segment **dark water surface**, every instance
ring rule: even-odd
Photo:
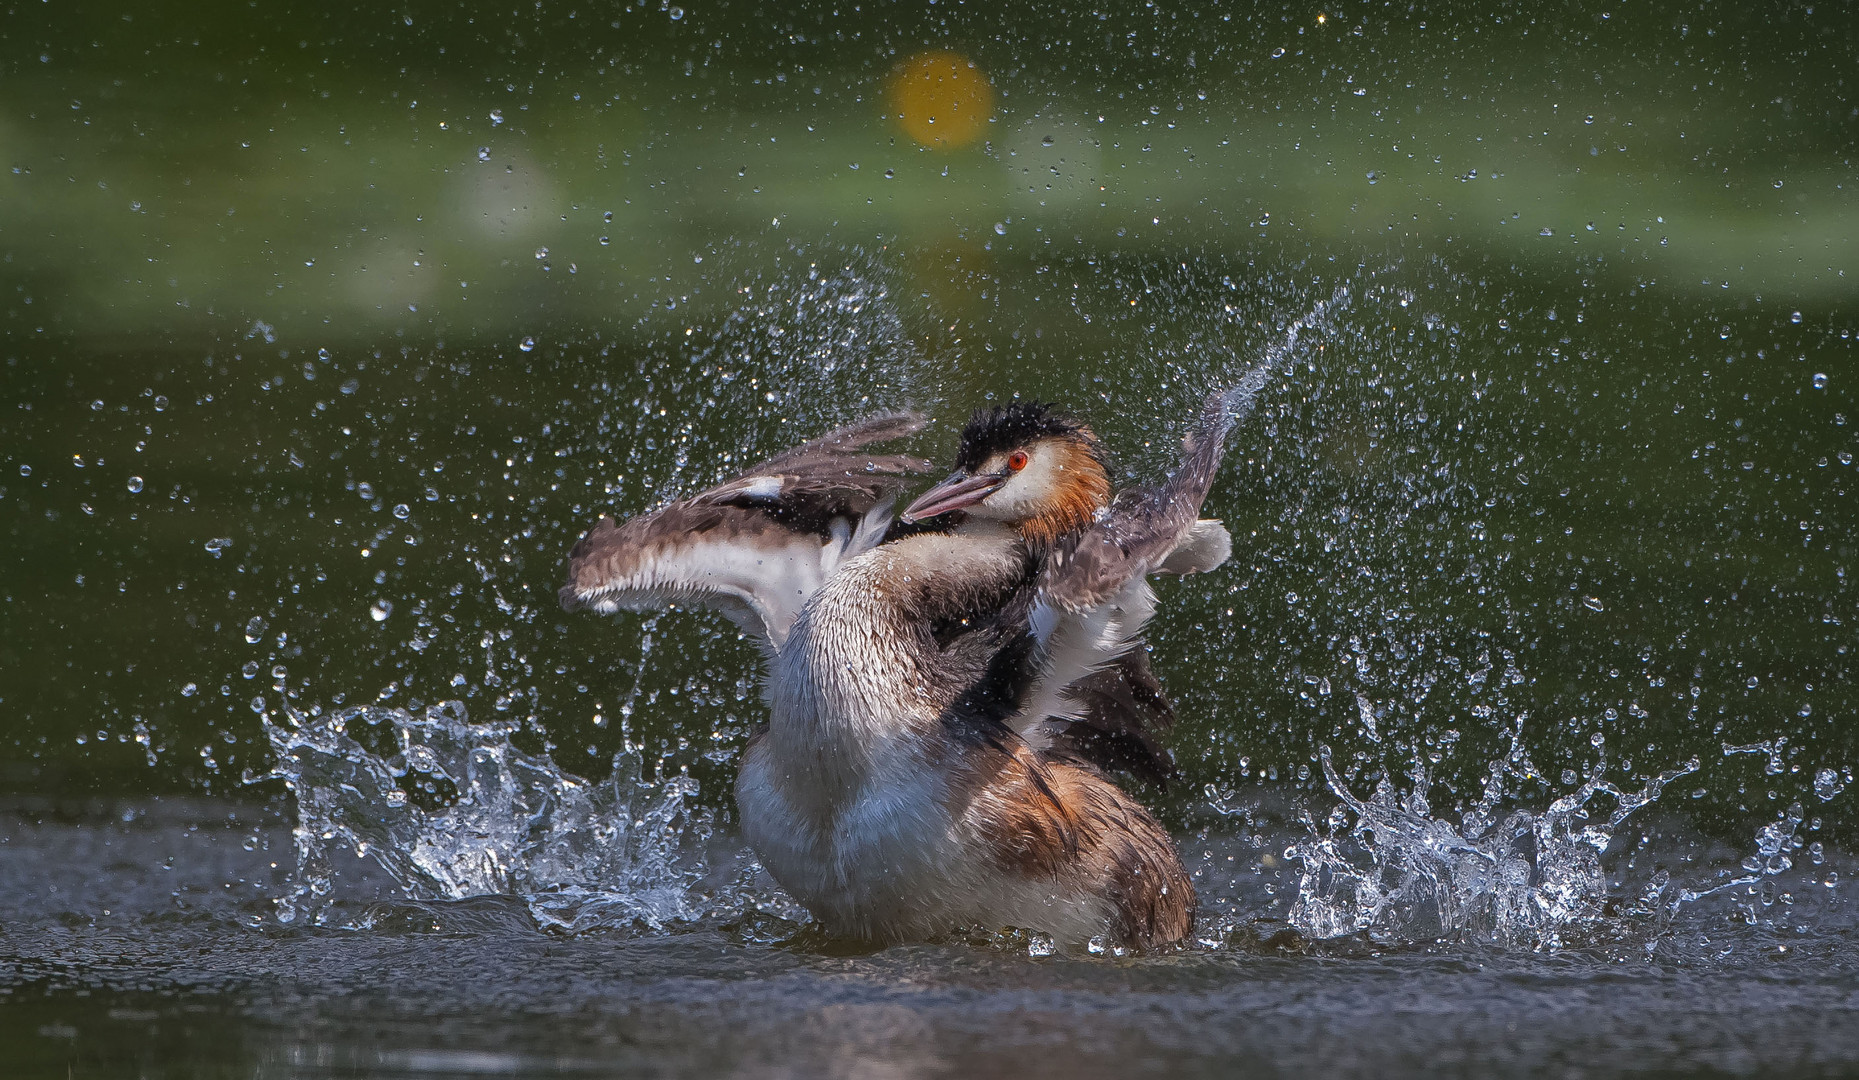
[[[0,1043],[8,1048],[10,1077],[602,1075],[986,1076],[1247,1075],[1846,1075],[1859,1052],[1858,936],[1849,910],[1817,912],[1818,927],[1805,933],[1732,923],[1719,912],[1683,916],[1653,952],[1600,946],[1548,954],[1469,947],[1310,947],[1289,935],[1153,958],[1031,957],[1006,945],[931,944],[867,954],[761,940],[754,919],[708,920],[671,933],[607,931],[569,935],[540,932],[520,905],[507,900],[362,905],[370,930],[294,930],[250,923],[280,879],[272,855],[289,841],[275,820],[246,807],[204,799],[101,806],[14,805],[7,814],[0,896],[10,913],[0,949]]]
[[[1525,6],[990,6],[939,3],[905,11],[882,5],[21,5],[0,22],[0,839],[0,1075],[65,1076],[621,1073],[1847,1074],[1859,1070],[1854,888],[1859,440],[1859,29],[1842,5],[1640,5],[1566,13]],[[565,550],[599,513],[635,514],[854,416],[909,405],[936,418],[912,449],[943,459],[969,409],[1016,396],[1056,399],[1094,423],[1131,481],[1163,470],[1198,397],[1268,354],[1280,359],[1208,505],[1237,541],[1220,572],[1162,586],[1153,662],[1176,701],[1182,784],[1143,794],[1173,828],[1202,895],[1200,941],[1176,956],[1061,955],[1015,934],[859,955],[818,939],[736,843],[728,792],[743,739],[762,716],[753,651],[719,618],[563,616],[554,602]]]

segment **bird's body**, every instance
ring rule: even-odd
[[[1226,428],[1203,432],[1170,482],[1113,498],[1095,435],[1040,405],[981,412],[964,433],[956,472],[892,521],[888,509],[903,476],[928,466],[918,458],[864,455],[863,446],[920,429],[914,416],[875,417],[794,449],[713,490],[618,526],[604,518],[572,552],[564,605],[606,611],[687,601],[718,606],[764,646],[769,720],[745,748],[736,790],[743,832],[767,870],[832,932],[877,941],[914,940],[975,927],[1023,927],[1071,944],[1097,938],[1144,947],[1181,940],[1192,930],[1195,893],[1164,828],[1105,772],[1116,767],[1161,781],[1173,768],[1154,736],[1173,719],[1138,636],[1155,603],[1146,575],[1211,570],[1231,548],[1224,529],[1197,516]]]
[[[932,627],[996,609],[1027,584],[1027,559],[1016,537],[997,528],[907,537],[855,559],[804,607],[770,676],[771,725],[749,744],[736,787],[745,835],[775,879],[837,931],[882,940],[919,938],[969,926],[1026,926],[1075,943],[1105,934],[1126,941],[1174,940],[1187,932],[1193,892],[1160,826],[1133,799],[1090,767],[1042,756],[1001,722],[1013,703],[1014,664],[995,664],[996,629],[980,628],[971,647],[938,648]],[[1174,893],[1169,915],[1125,914],[1124,907],[1149,911],[1162,899],[1145,892]]]

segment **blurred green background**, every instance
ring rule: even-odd
[[[12,6],[0,28],[0,717],[0,786],[55,795],[268,794],[259,712],[380,700],[407,707],[458,696],[478,715],[517,715],[566,765],[595,774],[628,737],[690,767],[719,805],[758,704],[751,650],[711,617],[571,619],[554,606],[564,551],[599,512],[634,513],[865,410],[908,403],[940,418],[918,448],[941,458],[967,409],[1015,394],[1059,399],[1096,423],[1136,478],[1162,468],[1190,404],[1326,299],[1339,299],[1268,394],[1210,505],[1240,540],[1226,571],[1166,587],[1155,659],[1183,714],[1175,745],[1188,779],[1166,797],[1177,825],[1195,819],[1204,788],[1310,778],[1318,745],[1335,746],[1358,782],[1428,764],[1439,804],[1472,795],[1518,735],[1538,802],[1602,762],[1623,779],[1702,760],[1679,801],[1738,836],[1794,800],[1848,822],[1813,790],[1823,769],[1842,787],[1859,752],[1853,509],[1859,283],[1859,26],[1842,4],[1272,5],[658,4],[288,5],[252,3]]]

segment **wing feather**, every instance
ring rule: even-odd
[[[1039,643],[1039,673],[1013,726],[1037,748],[1076,756],[1105,768],[1121,768],[1159,782],[1175,774],[1173,761],[1154,736],[1172,724],[1173,712],[1147,665],[1140,636],[1156,605],[1147,577],[1156,573],[1185,574],[1212,571],[1231,554],[1231,537],[1219,521],[1198,516],[1222,459],[1226,439],[1233,426],[1247,414],[1271,367],[1262,362],[1237,383],[1207,397],[1196,426],[1185,440],[1180,465],[1161,483],[1124,490],[1092,525],[1060,541],[1042,565],[1032,626]]]
[[[568,583],[560,592],[563,607],[608,613],[684,604],[718,609],[770,649],[778,650],[805,601],[848,559],[878,544],[890,522],[890,509],[905,476],[930,471],[930,462],[912,456],[864,454],[866,446],[916,433],[926,421],[912,413],[872,416],[772,457],[716,487],[619,524],[604,516],[570,550]]]

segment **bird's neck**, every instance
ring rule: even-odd
[[[1026,551],[1013,532],[995,522],[970,522],[951,532],[916,535],[886,545],[848,564],[806,605],[773,665],[769,690],[771,716],[762,751],[779,761],[797,796],[827,814],[872,784],[901,782],[891,773],[901,768],[917,769],[939,756],[937,742],[946,737],[939,718],[973,678],[937,637],[972,615],[996,612],[1009,594],[1029,578]]]

